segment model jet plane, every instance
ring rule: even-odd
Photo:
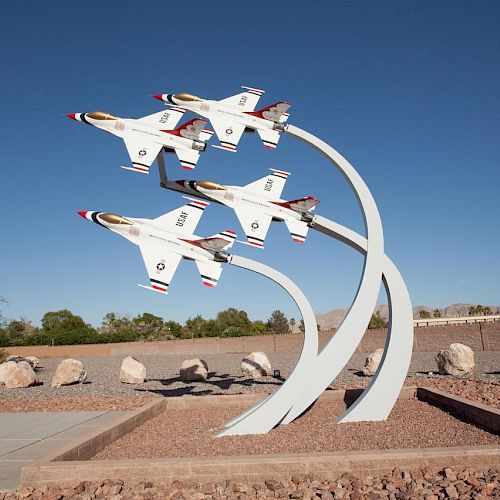
[[[132,166],[122,168],[147,174],[149,173],[149,168],[163,149],[175,151],[183,168],[194,169],[199,158],[200,151],[206,150],[206,142],[214,132],[203,129],[208,121],[201,119],[194,119],[175,128],[183,114],[183,110],[167,110],[137,119],[121,118],[99,111],[87,113],[79,113],[67,114],[69,118],[94,126],[122,138],[124,141],[132,162]]]
[[[116,214],[91,211],[77,212],[83,217],[115,232],[139,246],[150,280],[150,286],[138,285],[166,295],[173,276],[182,258],[195,261],[204,284],[211,287],[216,286],[222,271],[221,262],[228,262],[231,256],[225,251],[232,246],[237,234],[228,230],[222,232],[208,238],[200,238],[193,233],[208,203],[192,199],[190,203],[155,219],[133,218],[124,217]]]
[[[282,100],[259,110],[254,110],[263,92],[265,91],[249,87],[242,87],[246,91],[218,101],[203,99],[187,93],[167,94],[160,94],[153,96],[179,110],[188,110],[209,119],[220,142],[220,146],[213,146],[229,151],[235,152],[240,139],[244,131],[257,131],[261,138],[265,147],[269,149],[275,149],[279,141],[280,133],[286,129],[284,124],[289,116],[287,112],[292,105]]]
[[[210,181],[179,180],[174,182],[182,189],[176,189],[173,182],[169,182],[165,187],[172,189],[194,194],[199,193],[206,199],[210,199],[233,208],[247,237],[249,244],[262,248],[270,225],[273,220],[284,221],[294,241],[299,242],[304,242],[313,216],[311,212],[320,201],[310,195],[296,200],[287,201],[280,198],[287,179],[290,174],[280,170],[270,169],[273,173],[245,186],[226,186]]]

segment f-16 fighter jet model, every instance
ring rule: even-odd
[[[211,287],[216,286],[222,271],[221,262],[228,262],[231,256],[225,251],[232,246],[236,237],[236,233],[227,230],[208,238],[200,238],[193,233],[208,203],[192,199],[190,203],[155,219],[129,218],[116,214],[91,211],[78,212],[82,217],[115,232],[139,246],[146,266],[150,281],[150,286],[138,285],[166,295],[173,276],[182,258],[195,261],[204,284]]]
[[[100,111],[85,113],[75,113],[66,115],[71,119],[91,125],[122,138],[124,141],[132,162],[132,166],[122,168],[147,174],[151,165],[164,148],[175,151],[183,168],[188,169],[194,169],[199,158],[200,151],[206,150],[206,141],[213,135],[212,131],[203,130],[208,121],[201,119],[194,119],[175,128],[184,112],[170,109],[137,119],[121,118]]]
[[[294,241],[299,242],[304,242],[311,222],[313,218],[312,210],[320,201],[310,195],[296,200],[287,201],[280,198],[287,179],[290,174],[280,170],[270,169],[273,173],[245,186],[226,186],[210,181],[196,181],[180,180],[168,183],[165,187],[172,189],[194,194],[199,193],[204,197],[215,201],[233,208],[243,228],[248,240],[248,244],[263,248],[266,235],[272,220],[284,221]],[[178,188],[172,185],[177,184]]]
[[[219,101],[203,99],[187,93],[167,94],[160,94],[153,96],[178,109],[191,111],[209,119],[220,142],[220,146],[213,146],[229,151],[235,152],[241,137],[245,130],[252,132],[256,130],[260,136],[266,148],[275,149],[279,140],[280,134],[285,128],[284,124],[289,116],[287,112],[292,105],[284,101],[280,101],[258,110],[254,110],[260,97],[265,91],[247,87],[242,87],[246,91]]]

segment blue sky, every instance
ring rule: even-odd
[[[112,233],[82,220],[74,211],[100,209],[134,217],[156,217],[183,204],[180,195],[160,189],[156,175],[143,176],[118,168],[129,161],[121,140],[67,119],[65,113],[103,110],[122,117],[139,117],[163,109],[151,94],[185,91],[216,100],[238,92],[240,84],[266,89],[261,105],[284,99],[292,103],[290,122],[321,137],[346,156],[365,180],[376,199],[384,224],[386,251],[402,271],[414,304],[442,306],[458,302],[500,304],[499,260],[500,116],[500,5],[497,1],[265,2],[84,2],[11,3],[3,8],[0,24],[2,75],[0,82],[0,139],[3,151],[0,178],[0,294],[10,303],[0,309],[9,319],[25,315],[37,324],[45,311],[68,308],[96,325],[108,311],[132,315],[147,311],[181,322],[199,313],[209,317],[230,306],[247,310],[252,319],[266,319],[276,307],[297,318],[297,308],[280,288],[253,274],[227,266],[217,289],[204,287],[192,262],[182,262],[166,297],[140,289],[136,284],[148,282],[138,248]],[[191,176],[167,156],[170,178],[212,179],[227,184],[245,184],[265,175],[269,167],[293,172],[282,196],[290,199],[309,194],[322,200],[317,212],[362,233],[363,227],[359,209],[343,178],[319,155],[291,137],[283,137],[276,152],[265,150],[255,135],[245,135],[235,155],[209,147]],[[233,252],[265,262],[295,279],[318,313],[351,304],[364,261],[350,249],[313,231],[304,245],[293,244],[284,226],[272,226],[263,252],[237,244]],[[242,232],[232,210],[212,204],[206,211],[196,233],[205,237],[227,228]]]

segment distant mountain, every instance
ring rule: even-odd
[[[443,308],[438,308],[421,305],[413,307],[413,319],[420,319],[420,311],[423,310],[429,312],[432,318],[434,309],[439,309],[441,313],[441,317],[458,317],[469,316],[469,308],[477,304],[453,304]],[[329,330],[338,327],[341,323],[348,311],[348,308],[340,308],[328,312],[316,315],[317,322],[320,326],[322,330]],[[379,312],[380,316],[386,319],[388,318],[388,305],[380,305],[375,307],[375,313]],[[500,306],[489,305],[494,314],[500,314]],[[488,308],[488,305],[483,306]]]

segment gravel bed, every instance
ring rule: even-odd
[[[334,425],[334,419],[346,409],[344,402],[319,402],[310,411],[290,424],[276,428],[265,435],[235,436],[216,438],[212,429],[218,428],[233,417],[242,412],[246,408],[200,408],[195,410],[169,409],[143,424],[99,452],[93,459],[111,459],[173,457],[291,453],[324,452],[355,450],[444,447],[493,444],[500,445],[500,436],[496,436],[456,419],[437,408],[412,398],[400,398],[387,421],[381,422],[359,422]]]
[[[25,389],[8,389],[0,384],[0,411],[16,411],[7,409],[7,400],[36,400],[36,404],[26,402],[26,411],[38,411],[64,409],[69,409],[71,400],[76,402],[81,398],[132,398],[181,396],[186,394],[195,395],[237,394],[252,392],[272,392],[281,384],[281,380],[268,377],[255,381],[243,375],[239,368],[242,354],[202,355],[208,363],[210,375],[208,380],[204,382],[183,383],[178,377],[178,371],[182,361],[195,355],[146,355],[137,357],[147,367],[147,381],[140,385],[129,385],[121,383],[118,378],[123,356],[91,357],[80,357],[87,372],[87,383],[53,388],[49,385],[56,367],[63,358],[43,358],[37,371],[41,384]],[[466,397],[473,397],[474,392],[481,393],[478,400],[499,407],[498,385],[494,383],[500,381],[500,364],[498,352],[477,352],[476,357],[476,368],[473,378],[491,382],[487,389],[480,389],[483,382],[478,383],[477,392],[461,387],[459,382],[451,384],[457,394],[461,395],[461,390],[466,390]],[[413,355],[408,378],[406,383],[412,385],[427,385],[428,381],[433,385],[448,384],[439,380],[458,380],[436,375],[428,376],[427,374],[436,370],[435,353],[416,352]],[[332,384],[330,388],[365,387],[371,379],[360,374],[366,357],[366,353],[356,353]],[[281,370],[281,375],[285,378],[292,372],[297,360],[297,355],[283,353],[269,355],[273,367]],[[123,400],[119,403],[110,399],[109,403],[111,408],[115,405],[129,405]],[[488,396],[490,389],[493,396]],[[66,403],[61,402],[66,397]],[[76,409],[81,407],[77,404]]]
[[[0,411],[5,413],[32,412],[75,411],[124,411],[135,410],[159,397],[160,396],[128,397],[42,397],[8,399],[0,399]]]
[[[424,380],[418,379],[407,379],[406,383],[423,387],[432,387],[445,392],[449,393],[496,408],[500,408],[500,381],[481,380],[473,379],[460,379],[449,377],[431,377]]]
[[[437,470],[424,468],[405,471],[395,469],[390,473],[381,475],[361,477],[346,473],[335,479],[320,481],[309,475],[291,476],[280,481],[271,478],[260,482],[246,483],[227,481],[197,483],[192,481],[176,481],[165,483],[152,483],[148,482],[132,483],[118,479],[95,482],[82,482],[66,488],[61,488],[56,486],[32,488],[28,487],[5,493],[0,492],[0,500],[27,498],[54,499],[75,499],[112,498],[116,500],[141,499],[187,499],[204,500],[266,498],[320,499],[324,500],[341,499],[366,499],[373,500],[387,498],[391,500],[408,499],[416,499],[437,500],[441,498],[491,498],[500,496],[499,470],[493,469],[488,470],[474,469],[456,469],[448,468]]]
[[[113,500],[144,499],[174,499],[205,500],[239,499],[244,500],[252,498],[313,499],[331,500],[335,499],[358,500],[364,499],[373,500],[386,498],[390,500],[411,499],[437,500],[443,498],[498,498],[500,494],[500,478],[498,470],[464,469],[447,468],[439,470],[425,469],[406,471],[395,469],[390,473],[376,476],[359,477],[348,473],[341,474],[340,478],[322,481],[316,479],[311,475],[290,476],[280,481],[271,478],[260,482],[246,483],[227,481],[197,483],[192,481],[176,481],[165,483],[140,482],[135,484],[118,479],[95,482],[82,482],[66,488],[54,487],[25,488],[6,493],[0,492],[0,500],[28,498],[43,499],[76,499],[113,498]]]

